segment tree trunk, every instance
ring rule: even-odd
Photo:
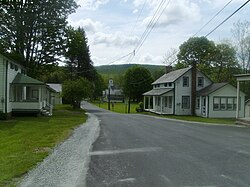
[[[129,96],[128,105],[128,113],[130,113],[130,98]]]

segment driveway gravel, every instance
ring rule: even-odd
[[[72,136],[64,142],[57,146],[54,150],[52,154],[47,157],[44,161],[35,168],[28,173],[20,185],[22,187],[35,187],[44,186],[48,187],[52,186],[54,187],[58,186],[62,187],[81,186],[85,186],[85,177],[88,169],[89,161],[89,155],[88,155],[92,148],[92,144],[96,139],[99,135],[100,130],[99,123],[98,119],[92,114],[88,114],[89,117],[86,123],[75,129]]]

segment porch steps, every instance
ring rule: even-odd
[[[51,116],[51,113],[50,115],[49,109],[42,108],[44,109],[41,110],[41,114],[44,116]]]
[[[235,123],[237,125],[239,125],[250,126],[250,119],[248,118],[246,119],[237,119]]]

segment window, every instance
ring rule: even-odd
[[[172,108],[172,96],[168,96],[169,106],[169,108]]]
[[[171,87],[172,87],[172,83],[168,83],[168,86]]]
[[[185,76],[183,78],[183,87],[189,87],[189,77]]]
[[[32,99],[38,99],[38,90],[32,90]]]
[[[220,98],[215,97],[213,102],[213,106],[214,110],[219,110],[220,108]]]
[[[237,98],[235,97],[214,97],[213,102],[213,109],[216,110],[236,110],[237,100]],[[241,108],[240,103],[240,98],[239,101],[239,108]]]
[[[220,110],[226,110],[227,109],[226,104],[227,106],[227,98],[221,98],[220,101]]]
[[[15,68],[15,65],[12,63],[10,63],[10,68],[13,69]]]
[[[26,73],[27,72],[23,69],[21,69],[21,73],[25,75]]]
[[[156,99],[156,105],[159,106],[160,106],[160,103],[161,101],[159,96],[157,96]]]
[[[198,87],[204,87],[204,77],[198,77]]]
[[[196,109],[199,109],[200,107],[200,98],[198,96],[196,99]]]
[[[227,110],[233,110],[234,108],[234,98],[228,98],[227,101]]]
[[[168,84],[166,83],[165,82],[164,87],[168,87]]]
[[[15,65],[15,71],[18,71],[18,67],[19,66]]]
[[[164,106],[167,107],[168,107],[168,97],[164,97],[165,102]]]
[[[165,97],[164,98],[164,107],[172,108],[172,96],[167,96]]]
[[[189,109],[190,107],[190,96],[182,96],[182,108],[185,109]]]

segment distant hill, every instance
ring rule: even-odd
[[[110,76],[112,78],[114,76],[124,75],[127,70],[128,69],[134,66],[141,66],[147,69],[151,72],[151,73],[154,78],[154,75],[159,73],[160,72],[164,72],[165,68],[165,66],[153,65],[148,65],[130,64],[124,64],[122,65],[109,65],[99,66],[95,67],[98,73],[105,77]]]

